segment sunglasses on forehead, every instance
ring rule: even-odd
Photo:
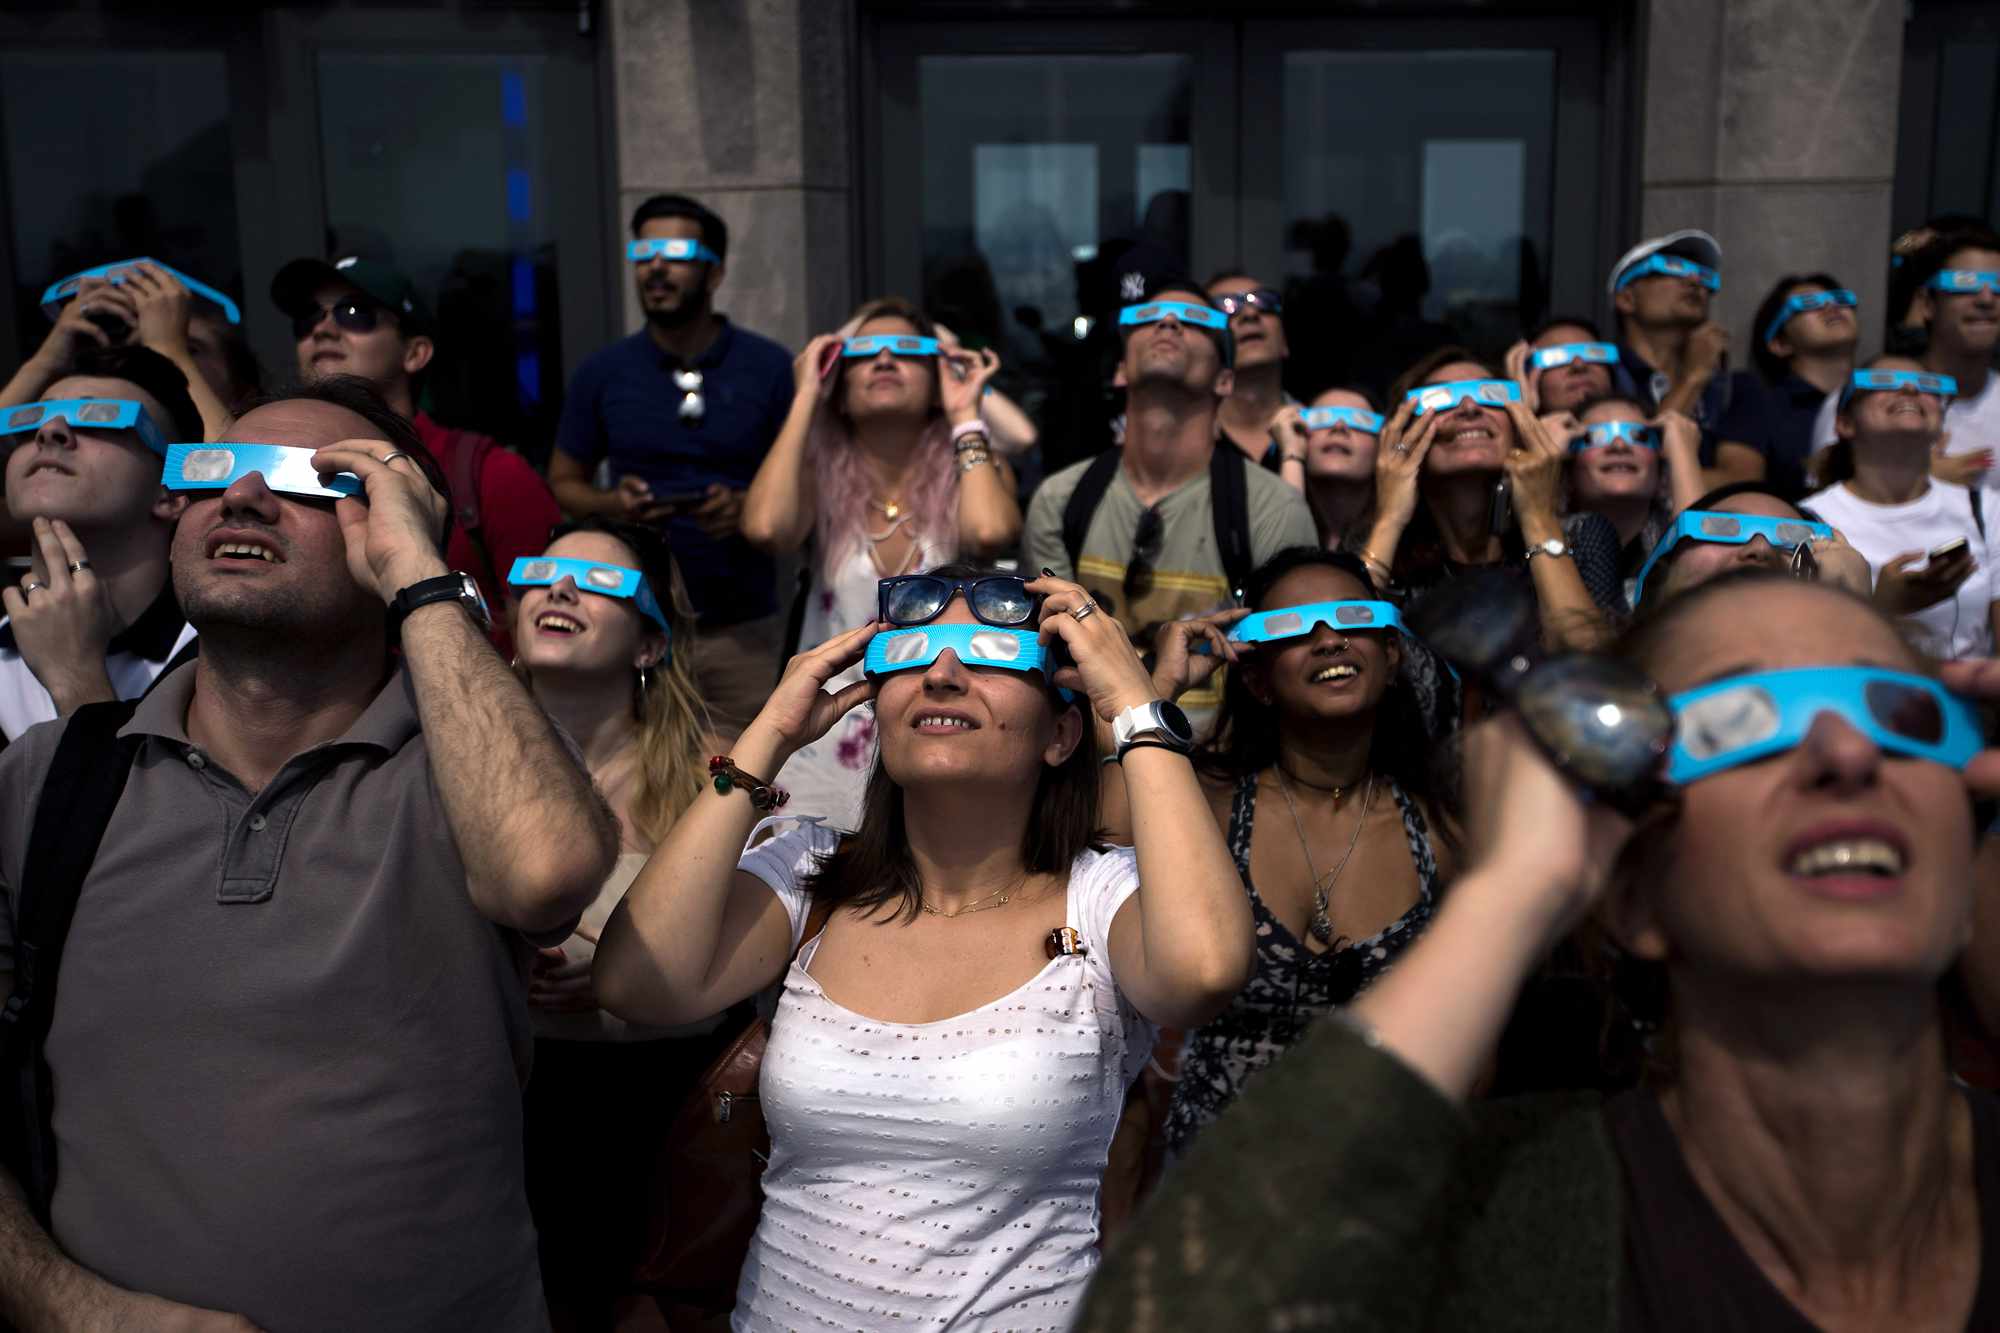
[[[372,302],[356,298],[347,298],[328,305],[315,305],[294,311],[290,317],[295,340],[303,340],[311,335],[325,319],[331,317],[336,327],[344,331],[363,334],[372,332],[378,327],[380,320],[379,308]]]
[[[166,441],[142,405],[134,400],[112,399],[69,399],[38,402],[0,410],[0,435],[34,432],[50,420],[63,420],[75,427],[88,430],[133,429],[148,448],[164,456],[168,450]]]
[[[354,474],[342,472],[324,477],[311,463],[315,449],[252,443],[217,442],[211,443],[176,443],[168,446],[160,485],[172,491],[225,490],[252,473],[260,474],[269,490],[301,498],[327,500],[365,497],[364,485]]]
[[[141,258],[100,265],[71,275],[50,285],[41,296],[41,305],[44,314],[52,320],[59,316],[62,304],[76,295],[84,281],[93,278],[103,278],[114,285],[123,284],[127,270],[141,264],[152,265],[176,279],[192,293],[217,305],[229,323],[240,325],[242,321],[240,309],[232,299],[213,288],[155,259]]]
[[[967,579],[923,574],[886,577],[878,582],[878,619],[894,626],[919,626],[937,619],[955,596],[962,595],[974,618],[984,624],[1011,628],[1031,624],[1043,599],[1026,591],[1026,580],[1014,575],[994,575]]]
[[[1247,309],[1274,315],[1282,314],[1282,297],[1276,290],[1266,287],[1259,287],[1246,292],[1224,295],[1215,298],[1215,303],[1226,316],[1233,317]]]
[[[1668,764],[1668,780],[1683,785],[1799,746],[1821,713],[1833,712],[1889,754],[1932,761],[1960,771],[1984,747],[1983,732],[1975,710],[1932,679],[1903,672],[1865,666],[1827,666],[1743,674],[1669,697],[1667,702],[1677,724]]]
[[[1619,358],[1615,345],[1601,342],[1586,342],[1551,346],[1533,350],[1528,358],[1531,370],[1545,370],[1580,362],[1610,365],[1618,364]]]
[[[1763,341],[1767,342],[1776,337],[1793,317],[1801,313],[1829,306],[1852,308],[1858,306],[1858,299],[1852,291],[1844,289],[1794,294],[1783,303],[1763,332]]]

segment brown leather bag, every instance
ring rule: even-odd
[[[762,1204],[761,1177],[769,1159],[770,1139],[758,1098],[760,1069],[770,1033],[765,1019],[752,1021],[709,1068],[672,1122],[656,1162],[646,1238],[634,1280],[667,1311],[680,1310],[685,1317],[726,1312],[734,1306],[738,1278],[749,1249]],[[800,948],[823,931],[832,909],[815,901],[807,917]]]

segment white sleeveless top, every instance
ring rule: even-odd
[[[784,812],[790,816],[822,818],[835,827],[850,830],[858,827],[863,794],[876,751],[874,710],[865,703],[841,717],[824,737],[794,753],[774,781],[791,795]],[[872,621],[878,613],[879,573],[865,545],[858,545],[833,571],[818,570],[802,619],[798,651],[806,651],[841,633]],[[910,569],[919,572],[954,559],[955,548],[920,539]],[[825,689],[835,692],[863,677],[860,663],[830,679]]]
[[[1067,883],[1067,920],[1081,935],[1086,953],[1058,957],[1017,990],[964,1014],[932,1023],[900,1024],[865,1018],[829,1000],[808,971],[817,940],[807,944],[789,970],[761,1070],[760,1096],[773,1144],[759,1224],[741,1277],[733,1330],[1060,1330],[1069,1328],[1098,1259],[1099,1189],[1124,1098],[1151,1053],[1154,1031],[1120,994],[1109,961],[1108,932],[1118,908],[1139,888],[1133,851],[1079,855]],[[834,831],[809,824],[764,843],[741,858],[740,867],[764,880],[785,904],[796,945],[810,905],[797,881],[838,843]]]

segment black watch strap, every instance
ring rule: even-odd
[[[443,575],[419,581],[402,589],[390,603],[389,624],[392,633],[399,632],[402,624],[412,612],[424,606],[439,602],[456,602],[464,606],[483,632],[490,630],[490,618],[476,584],[469,575],[455,571]]]

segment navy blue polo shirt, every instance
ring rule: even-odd
[[[601,349],[582,364],[570,386],[557,432],[556,448],[587,465],[608,457],[613,478],[636,474],[660,497],[699,492],[714,484],[746,489],[783,424],[794,394],[792,355],[776,342],[723,321],[717,337],[691,368],[701,371],[705,413],[699,422],[684,421],[678,413],[686,395],[673,381],[682,364],[661,350],[644,329]],[[773,614],[777,607],[774,562],[739,536],[720,541],[705,534],[690,517],[674,515],[663,523],[692,601],[705,626],[713,627]]]
[[[1712,376],[1690,414],[1700,429],[1699,460],[1704,467],[1714,466],[1718,438],[1731,438],[1718,432],[1718,427],[1740,387],[1738,381],[1748,377],[1742,372]],[[1613,388],[1619,393],[1634,398],[1652,414],[1672,388],[1672,378],[1652,367],[1630,346],[1620,342],[1618,346],[1619,362],[1613,368]]]
[[[1759,385],[1757,393],[1738,393],[1718,428],[1720,437],[1754,447],[1765,459],[1765,483],[1787,500],[1798,501],[1812,489],[1808,482],[1805,469],[1812,452],[1812,435],[1816,418],[1826,396],[1823,390],[1790,372],[1775,388]]]

